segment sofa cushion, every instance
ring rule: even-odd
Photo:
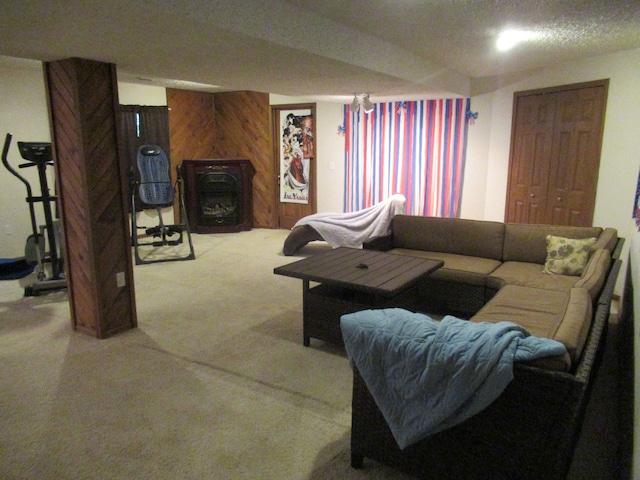
[[[475,322],[484,321],[494,322],[507,321],[519,324],[524,327],[533,335],[545,338],[554,338],[563,317],[569,298],[569,292],[564,292],[512,285],[506,285],[470,320]]]
[[[406,255],[410,255],[444,261],[444,266],[430,274],[430,278],[436,280],[442,280],[466,284],[470,285],[485,286],[488,275],[501,265],[500,261],[492,259],[447,253],[406,249],[400,248],[394,248],[388,252]]]
[[[567,292],[579,281],[579,277],[562,275],[548,275],[543,272],[543,266],[536,263],[531,263],[510,261],[502,264],[493,272],[489,276],[487,280],[487,287],[493,290],[498,290],[502,288],[506,285],[514,285]]]
[[[494,323],[504,321],[512,322],[523,326],[534,336],[554,339],[564,344],[569,354],[563,358],[545,359],[545,367],[569,371],[572,363],[579,359],[587,336],[591,320],[592,306],[591,300],[587,290],[580,288],[574,288],[564,292],[512,285],[506,285],[474,316],[469,320],[475,322],[490,322]]]
[[[610,251],[604,248],[602,248],[595,251],[591,256],[578,282],[576,282],[575,287],[580,287],[585,289],[588,291],[592,301],[595,301],[601,290],[606,278],[611,262],[611,256]]]
[[[598,238],[602,232],[602,228],[596,227],[583,227],[521,224],[507,223],[505,229],[503,256],[503,262],[511,261],[537,263],[544,266],[547,257],[546,244],[546,236],[551,235],[572,238],[585,238],[594,237]]]
[[[448,253],[502,260],[502,247],[504,239],[504,224],[500,222],[486,221],[453,218],[427,217],[404,215],[396,215],[392,221],[393,241],[394,247],[406,249]]]
[[[576,239],[551,235],[547,235],[546,239],[547,255],[544,267],[544,273],[551,274],[578,276],[582,275],[583,270],[587,263],[591,252],[590,248],[598,240],[594,237],[580,239]]]

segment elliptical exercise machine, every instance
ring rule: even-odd
[[[57,197],[50,195],[46,173],[47,165],[53,165],[51,143],[37,142],[18,142],[18,146],[21,156],[28,162],[18,165],[19,168],[37,167],[41,192],[41,196],[34,196],[29,182],[8,164],[7,157],[12,138],[11,134],[7,133],[2,154],[2,162],[9,172],[15,176],[26,186],[27,192],[26,201],[29,205],[32,230],[32,234],[28,237],[25,248],[25,259],[31,265],[35,265],[37,280],[31,285],[25,287],[24,296],[37,296],[43,293],[67,288],[67,284],[63,269],[63,256],[61,250],[59,221],[54,221],[51,204],[55,204]],[[41,203],[44,209],[45,225],[38,230],[34,204]],[[51,263],[52,276],[47,277],[45,262]],[[45,250],[45,240],[43,232],[46,232],[49,247],[48,254]]]

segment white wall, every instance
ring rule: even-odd
[[[50,142],[49,120],[44,83],[44,76],[41,62],[3,57],[0,57],[0,136],[3,145],[7,133],[11,133],[13,137],[8,156],[9,164],[31,184],[33,196],[39,195],[40,190],[37,170],[33,168],[19,169],[18,165],[24,162],[18,151],[17,141],[27,141]],[[28,203],[26,201],[27,191],[25,185],[7,171],[2,164],[0,167],[0,242],[0,258],[14,258],[23,256],[26,238],[32,233]],[[44,217],[41,206],[36,204],[35,209],[39,225],[44,223]],[[47,169],[51,175],[47,176],[51,194],[54,193],[53,169]]]
[[[118,89],[119,103],[122,105],[134,105],[157,106],[167,106],[166,89],[163,87],[118,82]]]
[[[478,112],[478,117],[473,124],[468,124],[467,153],[465,163],[460,214],[461,218],[481,220],[485,218],[487,190],[489,186],[488,177],[488,155],[491,136],[491,125],[492,95],[485,95],[472,98],[470,108],[471,112]]]

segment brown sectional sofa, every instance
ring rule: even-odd
[[[444,261],[444,266],[423,280],[418,289],[418,304],[430,313],[454,314],[475,322],[513,321],[527,328],[533,335],[556,339],[565,344],[571,356],[563,361],[554,360],[548,365],[568,371],[580,355],[592,314],[592,307],[605,281],[618,240],[616,229],[608,228],[517,224],[461,219],[399,215],[393,219],[390,236],[366,244],[364,248],[376,248],[399,254],[427,257]],[[547,235],[576,239],[597,238],[590,248],[592,252],[581,276],[557,275],[544,273],[547,252],[546,239]]]
[[[372,458],[423,478],[564,478],[568,471],[595,373],[602,353],[612,296],[621,262],[619,258],[623,241],[612,228],[513,224],[497,222],[398,215],[392,220],[390,236],[373,240],[364,247],[443,260],[445,265],[418,285],[416,309],[431,313],[453,314],[477,322],[513,321],[527,328],[533,335],[555,339],[565,344],[569,355],[514,366],[514,379],[494,404],[466,422],[424,440],[403,450],[399,449],[357,370],[354,374],[352,440],[352,465],[361,468],[364,457]],[[547,257],[547,235],[577,239],[596,238],[581,276],[543,273]]]

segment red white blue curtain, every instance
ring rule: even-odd
[[[467,131],[470,103],[470,99],[441,99],[403,102],[378,103],[372,112],[366,114],[361,107],[357,113],[351,112],[348,104],[344,108],[345,159],[345,177],[344,212],[361,210],[388,198],[398,192],[407,198],[407,214],[427,216],[459,217],[465,159]]]

